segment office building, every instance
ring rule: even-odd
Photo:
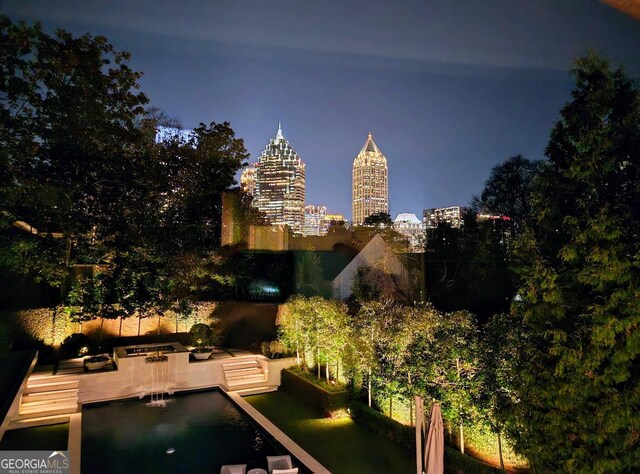
[[[388,175],[387,160],[373,140],[370,132],[365,144],[354,160],[352,179],[352,211],[353,225],[361,225],[366,217],[375,213],[389,213],[388,196]]]
[[[256,164],[252,163],[243,169],[240,180],[240,187],[242,191],[251,195],[255,197],[256,179]]]
[[[395,219],[393,225],[393,229],[407,238],[409,242],[409,247],[412,252],[424,252],[424,226],[422,221],[413,213],[399,213]]]
[[[320,206],[309,205],[305,206],[304,225],[303,234],[306,236],[321,236],[326,235],[327,227],[324,218],[326,216],[327,212],[326,206]]]
[[[270,140],[260,157],[256,165],[254,196],[253,205],[263,212],[272,225],[286,225],[296,234],[302,234],[304,222],[305,184],[305,164],[288,142],[284,137],[282,129],[279,123],[276,136]]]
[[[448,223],[453,228],[460,228],[463,224],[463,214],[466,208],[459,206],[449,206],[451,207],[425,209],[423,213],[423,221],[425,229],[434,229],[442,222]]]

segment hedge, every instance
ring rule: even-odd
[[[351,417],[368,427],[369,429],[385,436],[410,450],[415,450],[415,427],[404,425],[394,420],[361,402],[356,400],[352,400],[349,405]]]
[[[322,416],[327,417],[331,416],[335,412],[342,409],[346,409],[348,405],[349,393],[348,391],[329,392],[317,385],[296,374],[292,370],[284,369],[282,372],[282,381],[281,388],[312,408],[318,411]]]
[[[415,427],[404,425],[394,420],[361,402],[356,400],[352,400],[349,405],[351,417],[363,424],[373,431],[385,436],[411,451],[415,453]],[[499,470],[460,452],[454,448],[445,445],[444,464],[444,472],[447,474],[458,474],[462,473],[473,474],[492,474],[499,473]]]

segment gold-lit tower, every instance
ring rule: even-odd
[[[373,140],[370,132],[367,139],[361,150],[355,158],[353,165],[352,186],[352,209],[353,225],[361,225],[366,217],[375,213],[389,213],[388,196],[388,175],[387,160]]]

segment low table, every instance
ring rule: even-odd
[[[250,470],[245,474],[268,474],[266,470],[259,468],[255,468]]]

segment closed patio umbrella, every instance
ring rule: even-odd
[[[424,468],[426,474],[443,474],[444,468],[444,443],[443,424],[440,407],[439,403],[433,403],[431,409],[429,424],[424,452]]]

